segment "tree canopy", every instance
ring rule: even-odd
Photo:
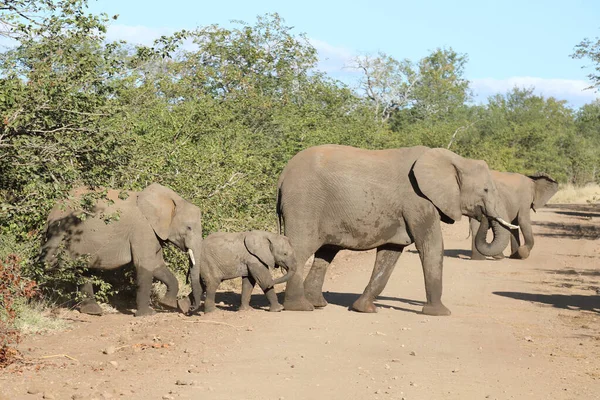
[[[275,228],[275,184],[286,161],[303,148],[322,143],[338,143],[370,148],[384,148],[417,145],[448,148],[467,157],[485,159],[492,168],[525,173],[544,171],[561,181],[579,184],[600,180],[600,103],[591,103],[575,111],[560,99],[536,96],[531,89],[516,89],[492,96],[485,105],[473,105],[468,81],[463,74],[469,57],[450,48],[437,48],[419,60],[397,60],[386,54],[358,57],[353,64],[363,76],[356,90],[318,71],[318,53],[303,34],[296,33],[278,14],[261,15],[252,23],[239,22],[230,29],[215,24],[159,38],[152,47],[106,40],[106,28],[113,17],[89,14],[84,0],[0,1],[0,34],[13,39],[16,45],[0,54],[0,248],[15,250],[28,259],[35,255],[46,215],[55,201],[74,186],[86,185],[138,190],[155,181],[168,186],[203,208],[206,231]],[[597,62],[598,45],[584,41],[577,54]]]

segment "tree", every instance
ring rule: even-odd
[[[401,109],[410,105],[412,101],[412,92],[419,79],[417,72],[414,69],[411,61],[407,59],[399,61],[388,55],[382,52],[376,57],[367,55],[355,57],[350,66],[350,67],[361,71],[362,75],[359,81],[359,88],[364,96],[373,104],[376,119],[382,122],[386,122],[395,110]]]
[[[600,38],[597,37],[593,40],[586,38],[577,45],[575,46],[574,53],[570,56],[575,59],[588,59],[593,65],[593,71],[587,75],[592,84],[588,89],[596,88],[600,87]],[[585,68],[590,66],[584,66]]]
[[[54,199],[76,184],[110,185],[128,163],[132,148],[128,136],[113,129],[107,122],[118,113],[115,100],[116,82],[123,71],[123,56],[118,43],[104,44],[107,17],[91,15],[85,12],[85,1],[71,0],[55,3],[41,2],[47,9],[28,1],[14,4],[31,4],[32,10],[53,12],[35,19],[36,24],[28,25],[26,30],[19,25],[10,28],[17,33],[18,45],[0,55],[0,112],[2,119],[0,131],[0,224],[5,230],[22,235],[37,231]],[[22,19],[21,11],[10,9]]]

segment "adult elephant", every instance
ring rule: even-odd
[[[495,236],[490,246],[484,246],[485,235],[479,235],[482,254],[495,254],[508,244],[510,232],[499,224],[510,225],[499,218],[505,212],[486,162],[466,159],[446,149],[432,149],[422,146],[384,150],[366,150],[342,145],[322,145],[307,149],[294,156],[281,173],[278,184],[277,208],[280,226],[292,243],[298,262],[298,271],[287,283],[284,306],[288,310],[312,310],[313,306],[322,307],[328,305],[321,292],[327,267],[340,249],[362,250],[377,249],[376,261],[371,278],[363,294],[352,304],[355,310],[363,312],[376,312],[374,300],[383,290],[404,247],[414,242],[420,255],[424,273],[427,302],[422,311],[429,315],[449,315],[450,311],[441,303],[443,244],[440,220],[450,223],[460,220],[462,215],[474,217],[482,214],[493,219],[492,226]],[[302,285],[302,266],[313,253],[315,257],[310,272]]]
[[[520,237],[518,229],[511,230],[511,258],[527,259],[534,244],[534,240],[530,217],[530,209],[535,210],[544,206],[558,190],[558,183],[549,176],[543,173],[527,176],[516,173],[490,171],[498,191],[506,213],[500,216],[507,221],[519,226],[523,234],[525,244],[520,246]],[[477,260],[485,259],[484,255],[479,252],[475,244],[475,238],[481,223],[475,218],[470,218],[470,225],[471,233],[473,237],[471,258]],[[502,251],[492,255],[498,259],[503,258]]]
[[[178,282],[174,275],[167,267],[163,258],[162,244],[167,241],[189,254],[191,264],[195,263],[194,254],[198,255],[202,239],[201,211],[198,207],[185,200],[172,190],[155,182],[140,192],[107,190],[104,197],[97,191],[81,188],[73,189],[68,199],[58,202],[48,215],[45,242],[42,247],[41,259],[48,264],[54,264],[58,252],[63,246],[69,256],[74,258],[84,255],[89,257],[88,267],[105,270],[114,269],[133,262],[136,270],[137,291],[136,298],[137,307],[136,316],[155,314],[149,305],[152,281],[156,278],[167,286],[167,291],[160,303],[172,308],[177,307]],[[87,281],[80,288],[85,298],[80,307],[80,312],[101,315],[101,309],[94,299],[92,284]],[[82,212],[81,203],[91,202],[91,210]]]

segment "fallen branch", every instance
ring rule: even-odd
[[[74,361],[79,362],[77,359],[66,354],[57,354],[55,355],[43,356],[39,358],[43,359],[50,358],[65,357],[69,359]]]
[[[182,322],[191,323],[205,323],[210,324],[223,325],[238,329],[239,328],[244,328],[244,326],[239,326],[226,323],[217,321],[207,320],[196,320],[194,321],[184,321]]]

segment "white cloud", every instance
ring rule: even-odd
[[[353,70],[346,68],[350,63],[356,54],[353,51],[343,47],[332,45],[324,41],[314,38],[310,38],[309,40],[312,46],[317,50],[319,58],[318,69],[324,72],[336,74],[353,72]]]
[[[589,82],[583,80],[561,79],[550,79],[524,76],[522,77],[512,77],[504,79],[485,78],[481,79],[471,79],[471,86],[474,92],[476,99],[483,102],[490,96],[499,93],[503,94],[511,90],[515,87],[524,88],[534,88],[534,94],[546,97],[554,97],[560,100],[566,100],[572,105],[577,107],[600,98],[600,95],[592,90],[584,90],[590,86]]]

